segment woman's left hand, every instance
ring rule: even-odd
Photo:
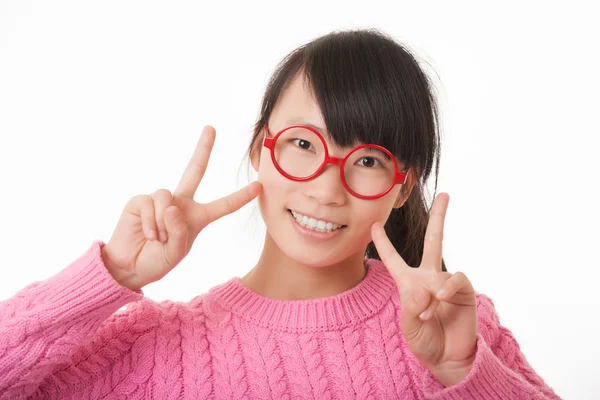
[[[449,200],[448,193],[440,193],[436,198],[431,210],[424,242],[424,250],[421,265],[417,268],[409,267],[392,245],[380,223],[373,224],[371,231],[373,241],[381,258],[393,277],[400,291],[401,317],[401,330],[410,349],[419,361],[446,387],[456,384],[466,377],[472,367],[476,351],[477,323],[476,298],[474,289],[468,278],[461,272],[452,273],[442,271],[442,247],[444,220]]]

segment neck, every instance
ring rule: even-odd
[[[322,267],[308,266],[297,262],[284,254],[267,232],[263,249],[259,260],[255,267],[240,280],[249,289],[262,296],[279,300],[303,300],[334,296],[355,287],[365,276],[364,251],[355,253],[341,262]]]

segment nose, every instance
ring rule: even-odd
[[[347,201],[347,197],[349,194],[343,186],[340,175],[340,167],[335,164],[328,164],[318,176],[310,180],[303,183],[305,189],[304,193],[306,196],[319,202],[320,205],[335,206],[343,205]]]

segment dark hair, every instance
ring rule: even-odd
[[[405,167],[410,168],[415,183],[410,195],[402,207],[393,209],[385,225],[386,232],[397,251],[411,267],[419,267],[422,258],[424,238],[429,218],[424,189],[435,160],[435,190],[437,186],[440,152],[440,141],[437,103],[429,80],[410,51],[379,30],[361,30],[337,31],[318,38],[294,50],[279,63],[267,86],[247,154],[251,156],[253,151],[259,151],[256,143],[269,119],[276,103],[284,91],[297,75],[302,73],[312,89],[319,105],[331,139],[338,147],[352,146],[355,142],[380,144],[390,150]],[[380,259],[372,241],[367,247],[365,257]],[[442,270],[446,271],[445,263],[442,258]],[[403,185],[402,190],[409,190],[409,185]]]

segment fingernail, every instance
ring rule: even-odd
[[[167,233],[163,231],[160,231],[159,234],[159,239],[161,242],[165,242],[167,239]]]
[[[442,290],[439,290],[436,296],[436,297],[440,298],[445,296],[447,293],[448,292],[444,289],[440,289]]]
[[[155,238],[155,231],[152,229],[148,229],[147,232],[147,238],[151,240],[154,240]]]
[[[419,317],[419,318],[424,320],[425,318],[426,320],[426,315],[428,310],[426,310],[420,314]]]

